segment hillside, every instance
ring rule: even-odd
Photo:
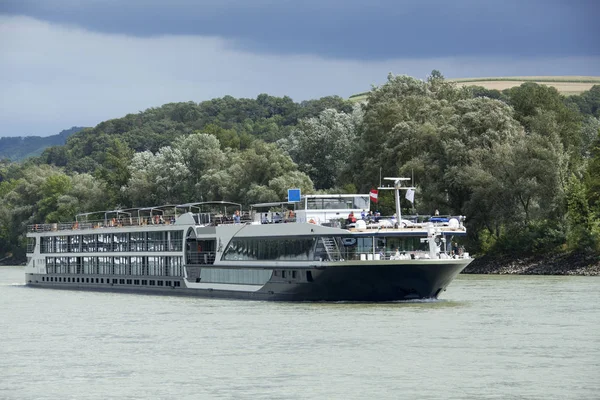
[[[61,146],[65,144],[68,137],[85,128],[82,127],[74,127],[62,131],[58,134],[45,137],[36,136],[18,137],[0,137],[0,159],[7,159],[11,161],[20,161],[33,156],[39,156],[47,148],[53,146]]]
[[[595,85],[600,85],[600,77],[594,76],[516,76],[512,77],[491,77],[469,78],[462,78],[448,79],[448,81],[456,83],[459,86],[480,86],[490,90],[503,90],[518,86],[526,82],[532,82],[556,88],[562,95],[569,95],[580,94],[585,91],[589,90]],[[365,99],[368,92],[364,92],[350,96],[349,100],[354,101],[361,101]]]
[[[389,75],[387,82],[370,93],[364,107],[335,96],[295,103],[291,98],[260,94],[255,99],[226,97],[200,102],[169,103],[134,114],[105,121],[70,136],[64,145],[51,146],[32,162],[18,163],[0,162],[0,259],[10,254],[25,258],[24,228],[29,224],[72,221],[75,214],[95,210],[108,210],[224,199],[246,205],[285,200],[288,188],[301,188],[303,193],[366,193],[384,176],[412,176],[418,188],[418,203],[403,201],[403,212],[423,215],[438,210],[445,215],[464,215],[470,234],[463,242],[472,254],[524,256],[554,254],[570,251],[600,254],[600,136],[600,84],[579,95],[565,96],[545,84],[527,83],[501,92],[483,88],[464,90],[445,80],[439,71],[433,71],[428,80]],[[383,216],[394,214],[393,196],[382,193],[376,206]]]

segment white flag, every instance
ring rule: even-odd
[[[414,195],[415,193],[414,189],[407,189],[405,198],[412,203],[414,203]]]

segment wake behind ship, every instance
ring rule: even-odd
[[[297,203],[270,203],[255,205],[249,213],[243,213],[239,204],[224,202],[208,202],[101,212],[78,215],[74,223],[33,225],[28,227],[28,263],[26,267],[26,284],[33,287],[130,292],[264,300],[315,301],[388,301],[427,298],[436,298],[471,261],[468,254],[454,245],[454,238],[467,234],[461,217],[425,217],[385,218],[369,215],[369,195],[306,195]],[[347,216],[365,214],[365,218],[353,221]],[[101,220],[89,221],[90,216],[104,214]]]

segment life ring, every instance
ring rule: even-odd
[[[308,222],[312,224],[316,224],[315,220],[312,218],[308,221]]]

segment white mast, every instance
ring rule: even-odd
[[[384,177],[383,180],[390,180],[394,181],[394,187],[380,187],[377,189],[384,190],[395,190],[395,202],[397,221],[399,227],[401,223],[401,213],[400,194],[400,190],[406,190],[410,189],[414,190],[415,188],[411,186],[402,186],[402,181],[409,181],[411,178],[389,177]]]

